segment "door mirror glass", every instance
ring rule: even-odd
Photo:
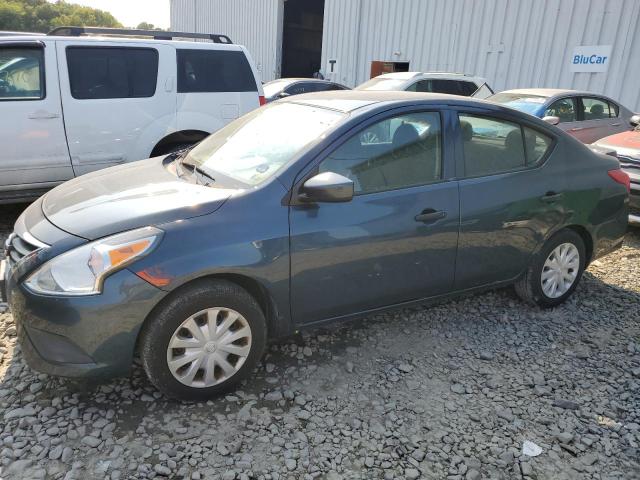
[[[546,116],[542,118],[542,120],[552,125],[558,125],[560,122],[560,118],[557,116]]]
[[[347,202],[352,200],[354,192],[354,185],[353,181],[343,176],[333,172],[324,172],[314,176],[305,182],[303,186],[299,197],[301,201],[310,202],[329,202],[333,203],[342,202]]]
[[[637,127],[639,124],[640,126],[640,114],[636,114],[631,117],[629,121],[632,126]]]

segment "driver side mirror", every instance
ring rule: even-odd
[[[286,92],[283,91],[278,94],[278,98],[285,98],[290,96],[290,94]]]
[[[640,114],[636,114],[632,116],[629,121],[632,126],[635,127],[639,125],[640,125]]]
[[[348,202],[352,200],[354,193],[354,185],[353,181],[343,176],[333,172],[323,172],[307,180],[303,185],[299,194],[299,199],[304,202],[327,202],[331,203]]]
[[[546,116],[542,118],[543,121],[548,123],[552,125],[558,125],[560,122],[560,118],[556,116]]]

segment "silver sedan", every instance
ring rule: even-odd
[[[632,129],[630,119],[634,113],[606,96],[584,91],[537,88],[527,89],[507,90],[491,96],[487,100],[497,103],[531,114],[559,127],[585,144],[589,144],[604,137]]]

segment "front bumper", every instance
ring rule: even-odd
[[[9,305],[11,309],[25,360],[35,370],[54,375],[72,377],[109,377],[128,374],[131,366],[137,337],[144,321],[153,308],[166,294],[126,269],[120,271],[107,278],[104,284],[103,293],[99,295],[79,297],[46,296],[34,294],[17,282],[13,270],[7,267],[5,275],[5,284]]]

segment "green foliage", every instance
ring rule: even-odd
[[[153,24],[145,22],[140,22],[136,28],[142,30],[163,30],[159,27],[157,27]]]
[[[60,0],[55,3],[51,3],[45,0],[0,0],[0,31],[12,31],[47,32],[58,26],[86,26],[121,27],[121,25],[110,13],[100,10],[70,3]]]

